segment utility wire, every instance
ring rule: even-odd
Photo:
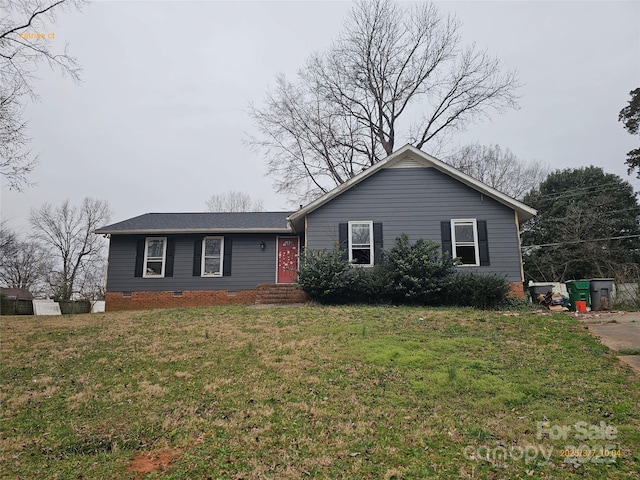
[[[593,242],[602,241],[616,240],[632,238],[639,238],[640,235],[636,234],[637,235],[630,235],[613,237],[594,239],[579,240],[560,242],[543,244],[522,246],[521,248],[524,249],[541,247],[558,246],[569,244],[589,243]]]
[[[595,212],[592,214],[590,213],[589,215],[595,215],[602,216],[600,215],[608,216],[609,214],[622,212],[634,210],[638,210],[640,215],[640,206],[634,206],[636,207],[631,207],[623,209],[613,210],[607,210]],[[576,215],[568,215],[563,217],[559,217],[547,218],[546,220],[550,222],[553,221],[561,221],[574,219]],[[601,207],[600,205],[596,207]],[[539,213],[538,217],[541,215]]]
[[[561,192],[547,193],[540,193],[536,190],[535,198],[546,198],[550,199],[563,198],[569,197],[577,195],[581,193],[591,193],[590,190],[594,193],[612,186],[620,186],[620,182],[611,182],[613,183],[608,183],[589,186],[566,189]]]

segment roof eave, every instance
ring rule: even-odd
[[[517,211],[518,215],[518,220],[520,225],[532,218],[536,216],[538,214],[537,210],[528,208],[529,209],[514,209]]]
[[[441,161],[434,159],[437,163],[434,162],[433,168],[443,171],[459,181],[481,193],[489,196],[498,202],[503,204],[508,207],[518,211],[519,218],[521,223],[537,215],[538,211],[517,200],[457,170]]]
[[[290,222],[294,222],[323,205],[350,188],[372,175],[391,161],[409,150],[409,146],[405,146],[393,153],[373,166],[369,168],[330,191],[295,212],[287,218]]]
[[[206,234],[229,233],[268,233],[281,234],[291,233],[291,228],[249,228],[245,229],[239,228],[215,228],[213,229],[201,228],[195,229],[143,229],[117,230],[99,229],[94,231],[95,234],[116,235],[152,235],[175,234]]]

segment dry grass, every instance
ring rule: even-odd
[[[251,309],[241,307],[113,313],[67,317],[2,317],[2,356],[0,396],[0,458],[6,478],[159,478],[422,478],[634,478],[640,470],[639,385],[637,378],[569,316],[512,316],[469,310],[438,310],[414,308],[308,307],[285,309]],[[618,428],[617,444],[623,456],[610,465],[587,462],[575,467],[558,454],[571,440],[536,439],[537,421],[566,426],[581,420],[595,426],[603,421]],[[555,449],[552,459],[482,458],[477,449],[522,448],[529,446]]]

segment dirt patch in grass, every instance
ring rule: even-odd
[[[179,449],[171,449],[168,448],[142,454],[137,456],[131,460],[127,466],[127,472],[136,473],[136,477],[139,478],[148,473],[156,472],[160,472],[170,465],[179,457],[180,453]]]

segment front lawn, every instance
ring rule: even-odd
[[[461,309],[314,306],[295,308],[222,307],[50,317],[1,317],[0,474],[7,478],[171,478],[284,479],[315,478],[389,479],[460,478],[512,479],[517,478],[636,478],[640,473],[640,380],[635,374],[589,334],[583,325],[568,315],[505,314]]]

